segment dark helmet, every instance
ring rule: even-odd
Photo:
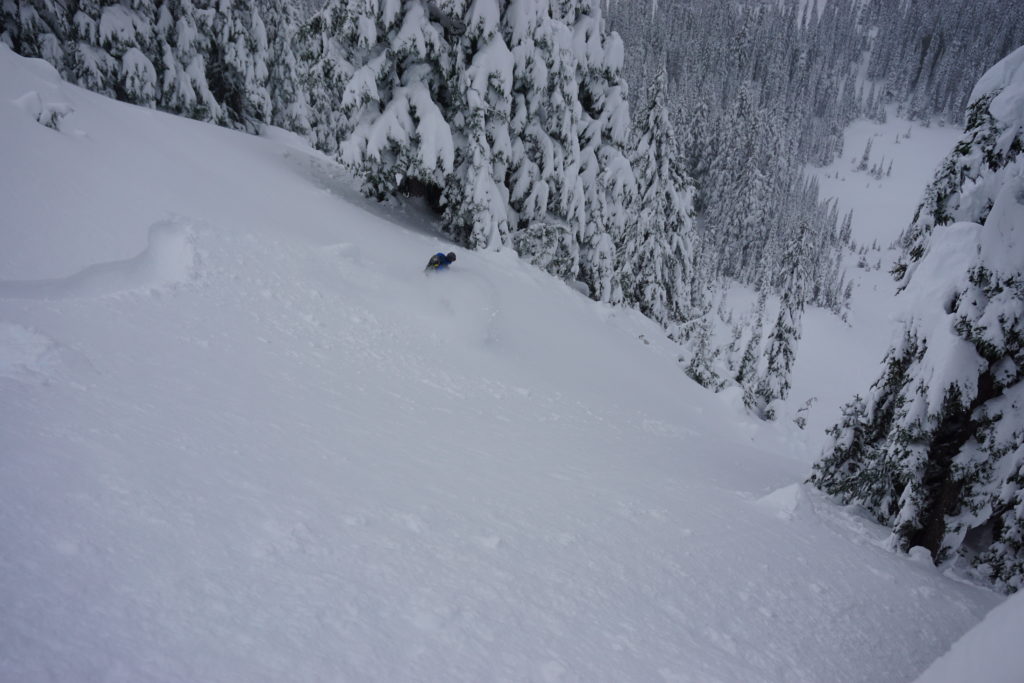
[[[456,254],[453,252],[449,252],[446,257],[449,263],[455,261],[456,259]]]

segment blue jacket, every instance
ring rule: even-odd
[[[426,269],[427,271],[440,270],[445,270],[455,259],[451,258],[447,255],[439,252],[433,255],[428,262]]]

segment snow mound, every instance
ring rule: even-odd
[[[969,100],[970,104],[991,92],[1002,91],[991,103],[990,110],[999,120],[1009,121],[1015,118],[1019,119],[1024,111],[1024,46],[1022,46],[989,69],[978,82],[972,92]]]
[[[807,495],[802,484],[793,484],[779,489],[757,500],[758,504],[774,512],[780,519],[789,520],[793,519],[798,509],[808,504]]]
[[[978,248],[981,258],[998,272],[1012,272],[1024,262],[1024,230],[1020,230],[1024,223],[1024,157],[1018,157],[1016,163],[1006,173],[1016,173],[1016,177],[1009,177],[996,196],[986,224],[984,238]]]
[[[91,265],[67,277],[32,281],[0,281],[0,298],[27,299],[72,299],[108,296],[129,292],[159,290],[188,281],[193,277],[196,261],[193,233],[189,224],[180,221],[170,220],[156,223],[149,228],[148,245],[139,255],[128,259]]]
[[[33,90],[12,101],[14,105],[29,115],[37,122],[55,130],[59,130],[60,119],[74,112],[73,106],[65,102],[58,102],[44,101],[38,91]]]
[[[1024,651],[1019,646],[1020,633],[1024,633],[1024,591],[1009,598],[990,612],[983,621],[960,638],[949,651],[938,659],[917,679],[915,683],[959,683],[963,681],[984,681],[988,683],[1020,683],[1024,669]]]

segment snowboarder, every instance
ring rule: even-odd
[[[452,263],[456,260],[456,255],[453,251],[446,254],[438,252],[431,257],[424,271],[428,273],[435,271],[445,270]]]

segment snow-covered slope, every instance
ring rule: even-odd
[[[906,681],[914,677],[999,601],[995,595],[943,577],[926,561],[899,557],[881,547],[886,534],[852,512],[834,508],[802,486],[806,462],[765,446],[763,427],[685,378],[659,328],[633,313],[598,305],[506,254],[460,252],[453,271],[429,279],[420,272],[431,252],[449,250],[415,209],[366,204],[334,165],[280,132],[262,140],[114,102],[61,83],[45,64],[16,57],[0,45],[0,200],[0,680],[152,681],[445,680]],[[73,108],[57,132],[36,122],[33,91],[43,109]]]

